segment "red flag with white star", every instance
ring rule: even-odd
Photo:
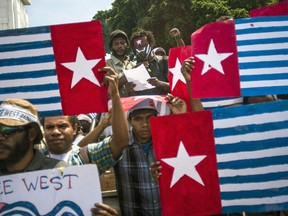
[[[151,117],[150,124],[153,144],[155,151],[156,158],[162,167],[161,172],[162,174],[159,179],[160,194],[162,209],[162,214],[166,216],[183,215],[209,215],[221,213],[220,191],[216,161],[216,154],[213,131],[212,115],[210,111],[195,112],[183,114],[158,117]]]
[[[64,115],[73,115],[81,113],[104,112],[108,111],[108,98],[107,87],[101,85],[104,76],[104,72],[98,72],[98,69],[105,66],[105,54],[102,33],[102,29],[100,21],[88,22],[71,24],[67,24],[51,26],[51,34],[55,59],[57,75],[59,83],[59,87],[61,98],[62,107]]]
[[[185,79],[181,72],[181,66],[185,59],[186,59],[192,56],[192,53],[191,46],[180,46],[182,47],[172,48],[169,51],[169,57],[168,64],[169,70],[168,75],[168,79],[170,86],[170,90],[171,94],[185,100],[186,103],[188,107],[188,110],[191,111],[191,106],[190,106],[188,90]]]
[[[235,97],[240,96],[240,86],[236,40],[235,28],[233,20],[228,20],[226,21],[221,21],[208,24],[203,27],[192,34],[191,38],[192,52],[195,58],[195,66],[191,74],[192,98],[208,98]]]

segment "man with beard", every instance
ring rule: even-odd
[[[127,81],[125,76],[123,72],[123,69],[128,70],[133,68],[136,64],[132,61],[130,59],[128,55],[127,55],[130,44],[127,36],[125,32],[121,30],[116,30],[112,32],[110,36],[109,47],[112,53],[111,58],[106,61],[106,64],[115,70],[115,71],[119,76],[119,82],[118,84],[119,88],[120,96],[123,97],[127,96],[127,93],[125,89],[125,84]]]
[[[17,173],[49,169],[60,167],[66,167],[69,165],[65,162],[46,157],[37,150],[33,148],[35,144],[39,144],[43,136],[40,127],[37,109],[32,104],[25,100],[17,99],[7,99],[0,105],[0,176]]]
[[[47,157],[34,148],[34,145],[39,144],[43,137],[38,116],[38,112],[35,106],[34,106],[28,101],[20,99],[6,99],[0,106],[0,176],[35,171],[64,167],[69,167],[68,163],[62,161]],[[95,207],[91,207],[91,215],[118,215],[117,211],[109,206],[102,203],[95,203]]]

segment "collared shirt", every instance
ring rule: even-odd
[[[99,173],[102,173],[109,169],[118,162],[114,160],[113,157],[110,144],[112,138],[108,137],[103,140],[103,141],[96,143],[88,144],[87,147],[87,156],[91,159],[92,163],[96,164],[98,168]],[[80,154],[80,147],[76,145],[73,145],[71,150],[67,153],[68,155],[64,157],[66,158],[66,162],[73,166],[82,165],[84,164],[80,157],[79,152]]]
[[[160,197],[159,188],[158,184],[154,182],[154,181],[150,172],[150,164],[155,161],[154,151],[151,144],[150,150],[148,154],[145,153],[143,149],[142,144],[137,143],[133,140],[133,136],[129,136],[131,137],[130,143],[123,152],[122,158],[114,167],[114,171],[116,179],[116,184],[119,202],[120,207],[122,215],[137,216],[156,216],[161,215]]]
[[[16,172],[19,173],[21,173],[35,171],[47,169],[58,168],[63,167],[67,167],[70,165],[66,163],[67,162],[57,160],[52,158],[49,158],[44,155],[37,150],[35,150],[35,153],[33,158],[29,165],[25,169],[20,172]],[[13,174],[17,174],[15,173],[9,173],[6,171],[2,169],[0,171],[0,176],[8,175]]]
[[[106,64],[115,70],[115,71],[119,76],[120,77],[124,75],[123,70],[123,69],[128,70],[129,70],[135,67],[136,66],[135,62],[131,61],[128,56],[125,56],[125,60],[123,61],[119,60],[119,59],[112,55],[111,55],[110,59],[106,60]],[[128,96],[128,94],[126,90],[125,89],[125,84],[120,90],[120,96],[123,97]]]

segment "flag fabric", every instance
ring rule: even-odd
[[[192,51],[191,46],[182,46],[180,47],[174,48],[170,48],[169,52],[168,69],[169,67],[168,74],[168,79],[170,86],[170,90],[171,94],[185,100],[186,103],[189,111],[191,111],[192,110],[190,104],[188,89],[186,83],[186,81],[184,77],[181,72],[181,67],[184,60],[192,56]]]
[[[288,90],[288,16],[274,16],[269,17],[260,17],[241,19],[236,19],[235,24],[237,44],[239,63],[241,90],[243,96],[255,96],[275,94],[287,94]]]
[[[235,97],[231,98],[207,98],[201,99],[201,102],[205,110],[209,110],[217,108],[233,106],[238,105],[242,105],[243,103],[243,97]]]
[[[160,179],[160,194],[163,210],[163,215],[211,215],[216,208],[214,204],[221,200],[222,213],[261,212],[288,210],[288,100],[214,109],[212,113],[213,121],[213,129],[210,123],[212,120],[207,117],[206,111],[197,112],[185,114],[151,118],[151,131],[156,158],[162,167]],[[211,182],[219,184],[220,194],[216,191],[210,194],[209,198],[200,195],[211,186]],[[199,158],[197,166],[192,166],[192,161],[186,160],[189,156],[207,156]],[[214,160],[212,146],[215,140],[217,167],[212,163],[208,163],[208,159]],[[181,157],[180,161],[170,160],[177,156]],[[205,170],[211,175],[206,177]],[[199,207],[205,212],[198,212]],[[219,169],[216,174],[214,169]],[[208,147],[211,151],[209,155]],[[205,114],[207,118],[203,118]]]
[[[276,4],[260,8],[256,9],[250,11],[250,17],[263,16],[281,16],[288,15],[288,1],[286,0],[287,1],[280,2]]]
[[[288,50],[287,46],[288,38],[288,16],[271,16],[269,17],[260,17],[231,20],[212,23],[206,25],[192,34],[191,39],[193,56],[195,54],[195,67],[192,71],[191,81],[192,93],[192,97],[197,98],[220,98],[240,96],[240,92],[238,92],[239,83],[239,75],[240,79],[241,96],[257,96],[275,94],[287,94],[288,90]],[[236,42],[237,48],[233,49]]]
[[[281,101],[271,102],[226,108],[221,108],[213,110],[213,120],[217,157],[217,161],[220,185],[222,209],[222,213],[243,212],[263,212],[284,210],[288,210],[288,183],[287,179],[288,173],[288,101]]]
[[[158,115],[160,116],[170,114],[170,109],[165,98],[165,96],[157,95],[145,95],[143,96],[135,96],[125,97],[121,98],[121,102],[124,112],[126,112],[131,108],[137,104],[148,98],[152,99],[158,111]],[[113,105],[110,99],[109,104]]]
[[[28,100],[37,107],[41,116],[62,115],[74,115],[82,113],[101,112],[106,112],[108,108],[107,101],[108,103],[107,87],[100,86],[104,75],[96,70],[105,65],[104,50],[101,22],[97,21],[90,22],[76,23],[11,30],[6,30],[0,31],[0,101],[10,98],[19,98]]]
[[[166,216],[175,215],[209,215],[221,213],[221,208],[219,186],[217,171],[215,146],[213,132],[212,115],[210,111],[202,111],[183,114],[158,117],[151,117],[150,123],[153,145],[155,152],[156,160],[160,161],[162,167],[160,181],[160,195],[162,210],[162,215]]]
[[[236,42],[235,28],[233,20],[229,20],[223,21],[216,22],[206,25],[193,33],[191,37],[192,53],[195,57],[195,63],[191,75],[192,98],[211,98],[236,97],[240,96],[240,88],[239,77],[238,62]]]

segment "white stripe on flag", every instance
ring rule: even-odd
[[[51,76],[36,78],[31,78],[23,79],[25,78],[16,79],[12,79],[8,81],[7,80],[1,81],[0,82],[1,89],[2,88],[8,87],[7,88],[11,87],[28,86],[40,85],[45,84],[58,84],[57,76],[55,75],[56,76]]]
[[[287,121],[288,119],[288,111],[281,111],[283,112],[263,113],[259,114],[255,114],[252,116],[253,118],[253,122],[251,119],[251,116],[243,116],[235,118],[223,119],[215,120],[213,121],[214,127],[215,129],[228,128],[240,126],[244,125],[259,124],[283,121]],[[265,104],[269,105],[268,103]]]
[[[43,63],[39,63],[23,65],[11,66],[0,67],[1,71],[1,74],[3,74],[15,72],[24,72],[31,71],[48,70],[55,70],[56,66],[54,60],[53,62]]]
[[[277,199],[276,197],[258,198],[249,198],[233,200],[221,200],[222,205],[223,207],[230,206],[235,206],[233,205],[240,206],[249,206],[265,204],[273,204],[277,205],[279,203],[286,203],[288,200],[288,196],[277,196]]]
[[[60,94],[58,89],[56,90],[48,90],[41,92],[40,91],[36,92],[31,92],[19,93],[19,92],[8,94],[0,94],[0,100],[3,101],[8,98],[12,98],[33,99],[38,99],[47,98],[56,97],[60,97]],[[37,86],[34,87],[37,88]]]
[[[52,103],[42,104],[44,105],[40,104],[34,104],[37,108],[39,112],[54,110],[62,110],[62,106],[60,102],[58,103]]]
[[[251,28],[251,24],[253,24],[253,28],[258,28],[269,27],[274,26],[274,27],[278,26],[279,27],[284,26],[288,26],[288,21],[279,21],[273,22],[275,21],[270,22],[264,21],[266,22],[253,22],[253,21],[249,23],[237,24],[236,26],[236,30]]]
[[[258,33],[254,34],[254,33],[240,35],[236,35],[237,41],[242,41],[259,39],[263,39],[278,38],[287,38],[287,31],[282,31],[280,32],[276,32],[270,33],[272,32],[264,33]]]
[[[41,56],[46,55],[54,55],[52,46],[47,48],[43,48],[27,50],[18,51],[8,52],[1,52],[0,55],[0,59],[20,58],[27,57]]]
[[[262,167],[253,168],[237,169],[219,169],[218,172],[220,178],[229,177],[243,176],[258,175],[271,173],[286,172],[287,172],[288,168],[288,164],[285,164],[281,165],[274,165]],[[219,157],[217,155],[217,161]]]
[[[237,46],[238,53],[239,52],[250,51],[273,50],[278,50],[287,49],[288,47],[288,43],[274,43],[270,44],[265,44],[253,45]],[[287,55],[285,55],[283,56],[287,58]],[[285,33],[288,34],[288,32]],[[241,59],[240,57],[239,59]]]
[[[249,133],[238,135],[234,135],[222,137],[215,138],[215,142],[219,145],[230,144],[239,143],[237,142],[254,141],[258,141],[260,136],[262,140],[265,140],[279,138],[283,138],[287,137],[288,131],[288,129],[283,129],[281,130],[276,130],[263,132],[253,133]]]
[[[4,45],[6,44],[23,43],[31,42],[42,41],[51,40],[51,36],[50,33],[38,33],[40,34],[23,35],[18,36],[14,36],[0,37],[0,44]]]
[[[260,150],[256,151],[238,151],[237,153],[233,153],[217,155],[217,162],[224,162],[241,160],[250,159],[256,159],[268,157],[279,156],[283,156],[287,155],[288,149],[288,147],[283,147],[279,148],[273,148],[273,151],[271,151],[271,149]]]
[[[254,68],[248,69],[243,69],[241,70],[241,74],[242,76],[249,75],[257,75],[270,74],[274,73],[272,74],[278,74],[287,73],[288,71],[288,67],[277,67],[273,68],[258,68],[252,69]]]
[[[288,187],[288,183],[287,179],[285,180],[267,181],[263,182],[247,183],[226,184],[221,184],[220,187],[221,192],[233,192],[241,191],[260,190],[264,190],[274,188],[281,188]]]
[[[242,89],[247,88],[260,87],[258,86],[269,87],[284,86],[288,86],[288,80],[268,80],[266,81],[241,81],[240,85]]]
[[[241,57],[237,58],[239,59],[239,63],[257,62],[276,61],[283,60],[286,58],[288,61],[288,54],[286,55],[272,55],[262,56],[246,57]],[[287,47],[288,49],[288,45],[287,43]],[[242,73],[241,74],[242,76]]]

